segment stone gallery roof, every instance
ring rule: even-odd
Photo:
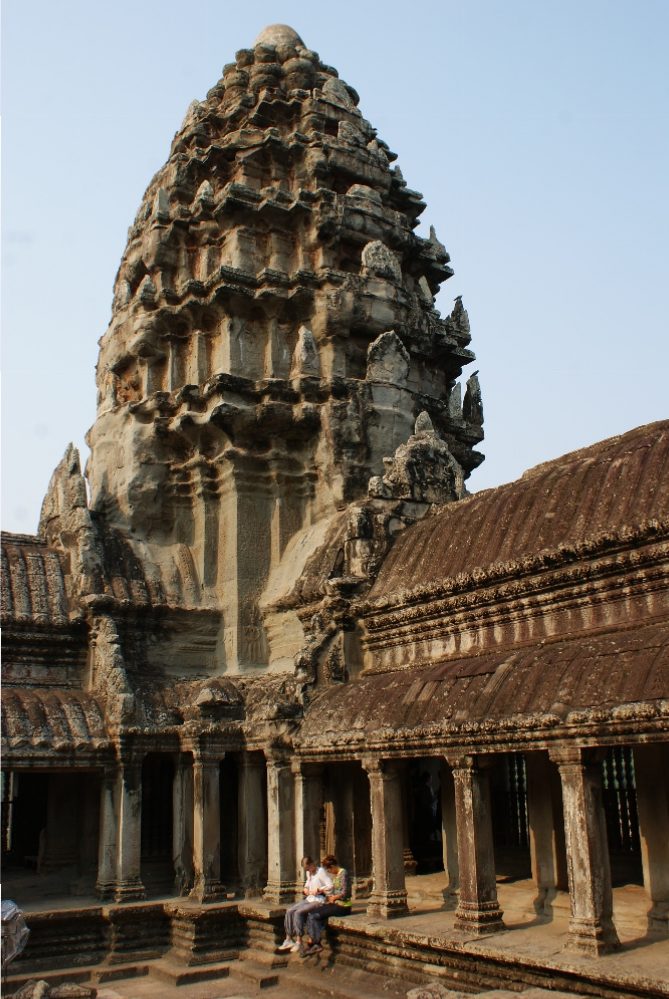
[[[50,757],[75,754],[80,757],[108,749],[110,744],[106,730],[101,706],[95,698],[83,691],[50,689],[50,690],[5,688],[3,693],[2,716],[2,748],[5,759],[15,754],[20,757],[41,752]]]
[[[65,570],[61,556],[38,537],[2,532],[2,624],[25,622],[61,626],[69,623],[65,584]]]
[[[416,584],[426,589],[459,575],[470,575],[490,567],[536,557],[539,553],[584,548],[617,539],[624,542],[626,533],[669,520],[669,420],[647,425],[530,469],[518,480],[449,505],[401,534],[384,563],[369,596],[372,601],[398,603],[398,593],[414,589]]]
[[[306,754],[323,748],[358,751],[426,744],[425,740],[441,740],[446,744],[476,744],[494,741],[548,740],[572,734],[580,736],[604,732],[607,723],[615,723],[616,733],[639,733],[641,719],[644,729],[665,731],[669,717],[669,622],[663,620],[626,631],[571,637],[456,659],[430,666],[370,675],[337,690],[334,697],[331,689],[318,694],[310,705],[300,735],[301,751]]]

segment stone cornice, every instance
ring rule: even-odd
[[[538,750],[565,743],[592,746],[640,743],[665,739],[669,720],[669,700],[629,704],[603,709],[589,709],[570,712],[565,719],[553,713],[512,716],[492,721],[476,721],[457,723],[445,719],[443,723],[419,727],[389,729],[371,733],[367,730],[360,732],[323,733],[322,743],[302,742],[297,753],[303,761],[324,762],[335,759],[358,759],[362,754],[369,757],[406,758],[429,755],[490,753]]]
[[[515,560],[497,563],[453,576],[428,586],[401,589],[393,592],[390,596],[373,597],[359,604],[359,612],[370,620],[385,610],[395,608],[399,605],[406,607],[453,594],[469,592],[494,583],[503,583],[510,580],[517,581],[521,576],[532,575],[547,569],[556,568],[609,552],[624,551],[649,543],[669,538],[669,518],[647,520],[637,525],[627,527],[615,532],[601,532],[584,541],[571,544],[564,544],[552,550],[547,550]]]
[[[614,535],[604,534],[578,545],[568,546],[512,562],[502,563],[451,578],[432,586],[403,591],[381,600],[361,600],[356,609],[364,619],[369,647],[381,646],[391,640],[396,643],[399,635],[410,637],[413,632],[426,636],[431,629],[430,621],[441,634],[447,619],[449,627],[457,614],[457,629],[462,631],[468,620],[478,623],[481,619],[510,618],[514,610],[524,616],[567,602],[609,598],[624,587],[627,596],[631,587],[639,592],[664,588],[669,580],[668,564],[669,548],[665,541],[669,534],[669,521],[650,521],[636,529],[627,529]],[[589,562],[586,575],[583,564]],[[572,595],[563,593],[567,587]]]

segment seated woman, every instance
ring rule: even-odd
[[[326,900],[326,896],[334,889],[330,875],[326,873],[322,866],[318,867],[311,857],[306,856],[301,859],[301,867],[305,872],[305,881],[303,889],[304,899],[292,905],[286,910],[284,922],[286,937],[277,950],[296,952],[300,949],[305,920],[308,914],[312,909],[322,906]]]
[[[332,880],[332,892],[327,896],[325,904],[318,906],[307,913],[306,929],[311,942],[309,946],[301,952],[302,956],[306,956],[317,953],[323,949],[320,943],[323,930],[330,915],[337,915],[342,916],[351,913],[351,896],[349,876],[346,870],[340,866],[333,855],[328,855],[323,860],[323,867]]]

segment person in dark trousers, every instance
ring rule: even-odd
[[[347,871],[339,865],[334,855],[327,855],[322,862],[323,868],[332,880],[332,887],[331,892],[326,898],[325,904],[309,912],[307,916],[306,930],[311,944],[301,952],[303,957],[320,952],[322,948],[320,941],[329,917],[333,915],[343,916],[351,912],[351,898],[350,881]]]
[[[310,856],[304,856],[301,861],[301,866],[305,873],[305,881],[303,889],[304,899],[286,909],[284,922],[286,937],[282,944],[278,947],[278,951],[288,951],[297,952],[303,949],[301,941],[306,915],[312,908],[323,906],[333,889],[332,880],[322,866],[318,867],[315,861]]]

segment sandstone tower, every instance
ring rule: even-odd
[[[340,510],[367,495],[369,479],[384,473],[384,462],[408,439],[420,412],[428,413],[441,447],[445,441],[455,471],[451,499],[462,494],[462,482],[483,458],[472,448],[482,439],[480,393],[473,375],[463,402],[458,377],[472,359],[468,318],[459,298],[446,320],[435,309],[434,297],[442,281],[452,275],[448,254],[431,227],[429,239],[414,233],[425,204],[391,163],[396,157],[358,110],[358,95],[289,28],[278,24],[262,32],[253,49],[241,50],[203,102],[194,102],[172,144],[169,159],[149,185],[128,240],[116,280],[111,323],[102,339],[97,371],[98,405],[88,470],[93,514],[141,566],[152,602],[212,612],[203,633],[202,615],[185,626],[197,671],[224,672],[289,663],[302,640],[280,625],[272,638],[263,615],[270,579],[273,596],[289,591],[309,555],[320,545]]]

